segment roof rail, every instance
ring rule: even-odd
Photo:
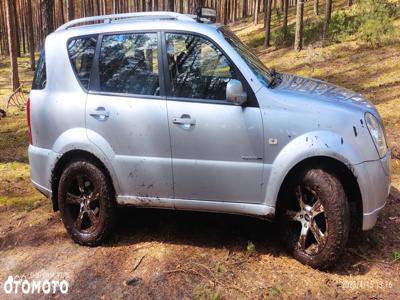
[[[173,12],[156,11],[154,12],[127,13],[119,14],[105,15],[82,18],[73,20],[66,23],[57,28],[56,31],[64,30],[82,23],[101,21],[107,22],[109,23],[113,20],[121,19],[134,18],[143,19],[172,18],[178,20],[191,21],[196,22],[196,20],[191,16]]]

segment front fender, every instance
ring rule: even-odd
[[[360,163],[360,154],[351,142],[346,141],[339,135],[333,132],[320,130],[322,131],[315,131],[304,134],[297,137],[287,144],[279,153],[269,168],[269,174],[266,174],[267,182],[266,189],[265,204],[271,206],[275,207],[281,185],[288,174],[296,165],[307,158],[318,157],[328,157],[339,161],[348,166],[353,173],[352,165]]]

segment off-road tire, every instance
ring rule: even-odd
[[[348,201],[345,192],[341,183],[334,174],[318,166],[299,172],[290,178],[287,183],[284,190],[282,190],[278,204],[278,216],[283,240],[288,250],[293,256],[297,260],[314,268],[325,269],[331,267],[341,254],[345,247],[348,239],[350,226]],[[297,201],[297,197],[296,188],[299,192],[299,186],[304,186],[306,192],[311,191],[313,196],[307,197],[319,199],[323,206],[326,238],[323,238],[322,247],[317,246],[317,253],[308,253],[302,249],[299,237],[300,233],[296,232],[296,226],[289,213],[294,206],[293,202]],[[313,236],[308,238],[313,239],[319,244],[315,238],[313,232],[309,230]],[[302,222],[300,228],[306,227]],[[298,219],[302,214],[296,214]],[[302,199],[306,198],[303,194]]]
[[[95,246],[105,241],[113,230],[115,222],[116,208],[115,196],[110,182],[100,166],[91,160],[86,159],[72,160],[64,169],[60,178],[58,189],[58,205],[64,225],[71,238],[78,244],[88,246]],[[73,182],[76,177],[83,176],[97,189],[95,194],[99,196],[95,200],[98,204],[99,209],[98,214],[98,221],[92,229],[86,232],[77,229],[76,222],[73,217],[73,210],[79,210],[80,204],[76,204],[77,207],[70,208],[70,204],[67,203],[67,193],[70,195],[69,189],[73,186]],[[79,192],[74,193],[79,194]]]

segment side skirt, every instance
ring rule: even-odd
[[[210,201],[198,200],[173,199],[171,198],[145,197],[124,196],[117,196],[117,202],[119,206],[133,206],[139,208],[150,208],[171,209],[192,211],[196,211],[220,213],[234,214],[250,216],[264,219],[273,220],[275,213],[275,208],[273,207],[262,204],[255,204],[231,202]]]

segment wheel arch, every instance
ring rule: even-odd
[[[343,162],[334,158],[326,156],[315,156],[313,157],[309,157],[295,164],[289,171],[284,178],[280,186],[276,200],[276,207],[278,208],[280,199],[285,191],[288,182],[302,170],[315,166],[321,167],[328,172],[329,172],[336,176],[343,186],[348,202],[349,202],[351,222],[353,224],[352,227],[361,229],[363,208],[362,200],[362,196],[358,181],[351,168]]]
[[[87,151],[78,149],[74,149],[66,152],[57,160],[52,170],[51,179],[51,198],[53,209],[54,211],[58,211],[58,187],[60,178],[63,171],[68,163],[77,158],[82,159],[88,160],[92,162],[103,171],[106,176],[111,188],[115,196],[116,194],[115,183],[110,173],[104,162],[94,154]]]

